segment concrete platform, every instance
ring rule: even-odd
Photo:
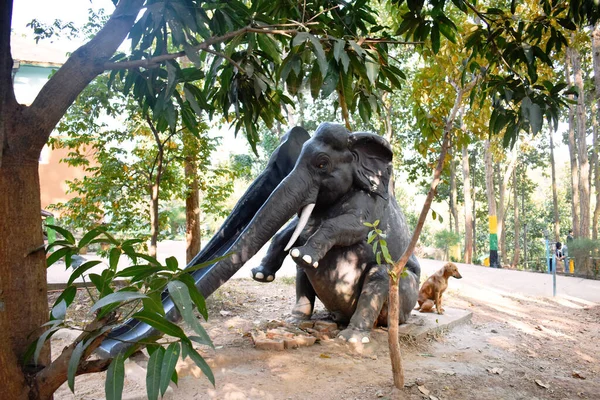
[[[434,334],[444,330],[450,329],[460,324],[464,324],[471,320],[472,316],[472,312],[467,310],[445,307],[444,315],[440,315],[435,312],[431,313],[422,313],[418,311],[413,311],[407,323],[400,326],[399,331],[400,337],[407,337],[416,340],[420,340],[424,339],[430,334]]]

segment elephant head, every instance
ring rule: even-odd
[[[323,123],[318,128],[312,138],[305,143],[293,169],[277,187],[245,228],[234,245],[230,249],[231,257],[218,263],[197,285],[200,290],[206,297],[227,280],[269,240],[293,216],[300,212],[300,221],[292,239],[286,248],[291,247],[307,221],[315,205],[322,207],[338,202],[351,191],[361,190],[372,196],[388,199],[388,186],[391,173],[392,150],[386,140],[374,134],[366,133],[350,133],[343,125]]]

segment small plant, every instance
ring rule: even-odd
[[[164,395],[170,381],[177,383],[178,379],[175,367],[178,358],[190,357],[214,386],[214,376],[209,366],[193,346],[192,341],[204,346],[214,347],[210,338],[193,311],[194,306],[206,321],[208,317],[205,300],[196,287],[190,272],[204,267],[224,257],[183,270],[179,268],[177,260],[173,257],[167,258],[164,265],[153,258],[136,250],[142,239],[118,241],[102,227],[90,230],[77,242],[71,232],[58,226],[48,225],[64,238],[50,244],[46,250],[48,267],[63,259],[66,269],[73,269],[66,286],[55,302],[50,313],[49,322],[43,325],[44,330],[31,345],[24,360],[37,365],[40,354],[45,344],[58,329],[65,328],[81,330],[81,335],[50,364],[36,373],[36,379],[62,373],[68,383],[69,388],[74,392],[74,379],[76,375],[107,370],[105,390],[107,400],[121,399],[124,382],[124,362],[134,352],[145,347],[150,355],[146,378],[148,398],[152,400]],[[157,337],[133,343],[126,352],[110,360],[89,359],[93,352],[112,329],[129,318],[133,318],[148,324],[162,333],[167,339]],[[75,280],[80,278],[86,283],[86,276],[94,290],[86,289],[93,304],[90,311],[94,319],[85,326],[75,326],[65,317],[76,296]],[[72,261],[82,248],[94,243],[109,243],[108,266],[100,273],[87,273],[94,267],[103,262],[99,260],[88,261],[78,266],[74,265]],[[168,291],[185,323],[194,331],[195,335],[187,336],[182,328],[167,319],[161,301],[161,293]],[[122,256],[128,257],[133,265],[119,271],[117,266]],[[55,388],[45,388],[52,394],[64,381],[64,377]],[[122,283],[116,286],[115,281],[120,278]]]
[[[372,223],[365,222],[364,225],[373,229],[369,233],[367,239],[367,243],[372,245],[373,251],[376,257],[377,264],[382,265],[382,257],[386,264],[388,264],[388,273],[393,280],[397,282],[398,278],[393,270],[394,261],[390,255],[386,240],[387,236],[382,230],[378,228],[380,220],[377,220]],[[400,276],[403,277],[408,273],[404,270]]]

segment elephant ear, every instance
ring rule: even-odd
[[[375,194],[387,200],[388,198],[388,187],[392,169],[392,163],[393,153],[390,145],[388,141],[382,137],[375,134],[362,132],[350,134],[349,146],[355,157],[354,180],[356,185],[364,190]]]

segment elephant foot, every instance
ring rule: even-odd
[[[366,344],[370,342],[370,331],[361,330],[353,329],[349,327],[340,332],[338,338],[353,344],[358,343]]]
[[[311,319],[311,317],[309,314],[308,316],[303,314],[292,314],[292,315],[286,318],[285,317],[285,322],[290,323],[288,324],[298,325],[303,322]]]
[[[255,281],[264,282],[272,282],[275,278],[275,273],[270,273],[264,270],[263,266],[259,266],[257,267],[256,267],[251,270],[252,276],[252,277]]]
[[[305,245],[301,247],[294,248],[290,251],[290,255],[296,264],[302,267],[308,267],[317,268],[319,263],[318,262],[318,257],[309,250]]]

